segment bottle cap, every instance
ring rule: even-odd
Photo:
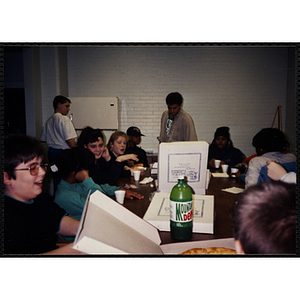
[[[184,175],[180,175],[179,177],[178,175],[178,181],[180,179],[184,179]]]

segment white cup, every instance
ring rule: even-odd
[[[122,190],[117,190],[113,193],[115,193],[116,199],[118,203],[123,204],[124,202],[125,195],[126,191]]]
[[[220,167],[222,167],[222,171],[223,173],[227,173],[228,169],[228,165],[226,164],[225,164]]]
[[[139,181],[140,178],[140,174],[141,172],[137,170],[136,170],[134,171],[133,172],[134,180],[137,181]]]
[[[236,177],[236,175],[233,175],[238,172],[238,169],[236,168],[231,168],[231,172],[232,176],[231,174],[232,177]]]
[[[220,166],[221,160],[215,160],[215,168],[219,168]]]

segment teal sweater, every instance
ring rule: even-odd
[[[69,216],[74,218],[80,220],[82,213],[89,191],[91,190],[91,194],[97,190],[98,190],[105,194],[109,196],[114,195],[114,192],[122,187],[111,186],[107,184],[99,185],[95,183],[91,177],[80,183],[71,184],[63,180],[61,180],[56,191],[55,196],[54,202],[56,203],[67,212]]]

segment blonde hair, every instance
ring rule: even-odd
[[[109,140],[107,144],[107,147],[110,151],[111,149],[111,144],[113,144],[120,136],[125,138],[126,142],[128,141],[128,137],[126,133],[121,131],[117,131],[115,132],[111,135]]]

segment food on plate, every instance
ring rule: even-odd
[[[205,248],[193,248],[178,254],[190,255],[209,254],[236,254],[236,251],[232,249],[223,247],[209,247]]]
[[[143,168],[143,163],[138,163],[140,164],[136,164],[131,168],[135,168],[133,169],[138,168]]]

